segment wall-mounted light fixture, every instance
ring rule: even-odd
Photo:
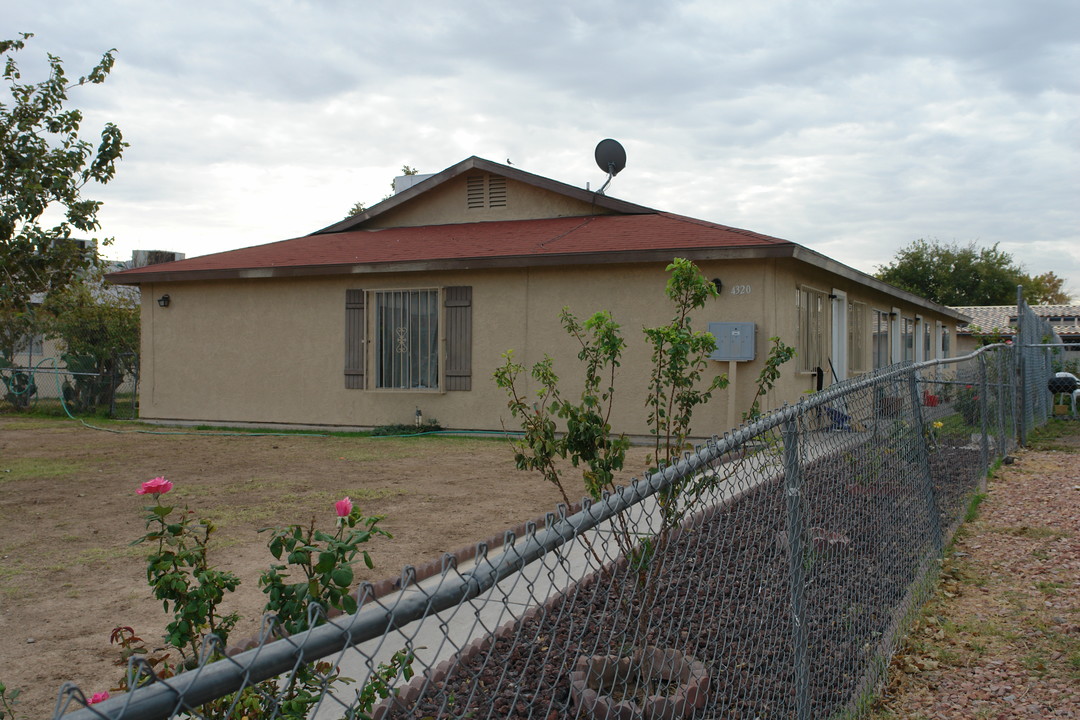
[[[163,308],[167,308],[170,304],[170,295],[166,294],[162,296],[157,300],[158,305]]]
[[[716,290],[717,294],[720,294],[722,290],[722,281],[718,278],[713,278],[712,283]]]

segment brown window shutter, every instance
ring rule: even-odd
[[[444,302],[446,322],[447,354],[445,375],[447,391],[462,390],[471,390],[472,309],[472,286],[457,286],[444,288]]]
[[[365,384],[366,339],[365,294],[364,290],[346,290],[345,362],[345,388],[350,389],[365,389]]]

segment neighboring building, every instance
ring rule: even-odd
[[[49,367],[64,367],[63,362],[60,358],[62,351],[56,338],[47,337],[41,332],[37,332],[18,344],[12,357],[7,359],[11,366],[33,368],[44,360],[51,360]],[[114,272],[126,269],[144,267],[157,263],[181,260],[185,259],[185,254],[171,251],[134,250],[130,261],[106,261],[105,268],[107,272]],[[45,293],[34,293],[30,299],[30,310],[35,313],[45,299]],[[104,285],[100,288],[101,292],[115,295],[119,292],[131,293],[131,290]],[[73,240],[84,250],[97,247],[94,240]]]
[[[139,285],[143,289],[141,415],[151,421],[300,424],[359,427],[409,422],[417,410],[449,428],[496,430],[515,426],[491,377],[507,349],[527,367],[549,353],[565,382],[580,377],[576,342],[562,331],[557,315],[565,305],[582,318],[607,308],[623,326],[628,346],[618,380],[616,430],[644,434],[650,354],[640,329],[669,321],[671,310],[663,295],[667,266],[675,256],[692,259],[723,292],[694,318],[702,330],[710,323],[745,323],[717,327],[725,360],[712,363],[711,371],[729,373],[733,385],[699,413],[695,428],[706,434],[732,427],[749,406],[772,335],[799,351],[765,404],[773,408],[819,386],[895,362],[951,355],[952,333],[963,314],[889,285],[792,242],[629,203],[475,157],[409,186],[368,210],[304,237],[115,273],[110,282]]]
[[[991,338],[1004,337],[1011,338],[1015,336],[1018,319],[1016,305],[1001,305],[999,306],[976,306],[956,307],[952,309],[970,317],[970,322],[960,324],[956,330],[960,340],[960,352],[969,352],[978,347],[987,335]],[[1071,349],[1080,351],[1080,305],[1030,305],[1030,309],[1039,317],[1047,321],[1052,327],[1054,332],[1066,345],[1076,345]]]

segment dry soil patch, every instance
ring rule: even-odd
[[[0,418],[0,681],[23,690],[20,716],[48,716],[61,683],[71,679],[88,693],[108,689],[121,675],[107,637],[115,625],[133,626],[144,639],[160,638],[166,618],[145,584],[144,550],[128,543],[142,534],[145,498],[134,494],[141,482],[162,475],[176,483],[170,497],[214,520],[220,528],[212,558],[242,579],[242,586],[225,607],[245,617],[233,638],[255,636],[264,601],[256,580],[271,559],[258,528],[317,519],[332,528],[334,501],[349,494],[367,514],[386,515],[382,526],[395,535],[392,540],[378,539],[370,546],[376,569],[357,568],[357,579],[373,581],[398,576],[403,565],[424,562],[552,510],[561,498],[556,488],[516,469],[506,440],[433,436],[405,439],[119,434],[87,429],[73,422]],[[646,450],[634,447],[628,467],[642,468]],[[570,484],[575,501],[582,494],[580,480]]]

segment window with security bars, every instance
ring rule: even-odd
[[[888,311],[874,309],[873,313],[872,326],[873,369],[879,369],[890,365],[890,315]]]
[[[375,387],[403,389],[436,389],[439,385],[439,291],[435,289],[423,290],[378,291],[374,293],[374,337]]]
[[[931,345],[932,341],[932,337],[931,326],[929,322],[925,321],[923,323],[923,356],[922,360],[930,360],[932,355]]]
[[[798,355],[800,372],[812,372],[824,366],[825,318],[826,293],[806,286],[800,288],[798,296],[799,342]]]
[[[865,303],[855,302],[848,304],[848,370],[852,373],[860,373],[866,371],[866,340],[868,335],[867,324],[867,307]]]
[[[942,341],[941,345],[942,349],[942,358],[950,358],[951,345],[950,334],[948,327],[942,327]]]
[[[348,289],[345,294],[344,361],[344,387],[351,390],[382,389],[436,389],[450,391],[471,391],[472,323],[472,286],[448,286],[440,289],[366,291],[358,288]]]

